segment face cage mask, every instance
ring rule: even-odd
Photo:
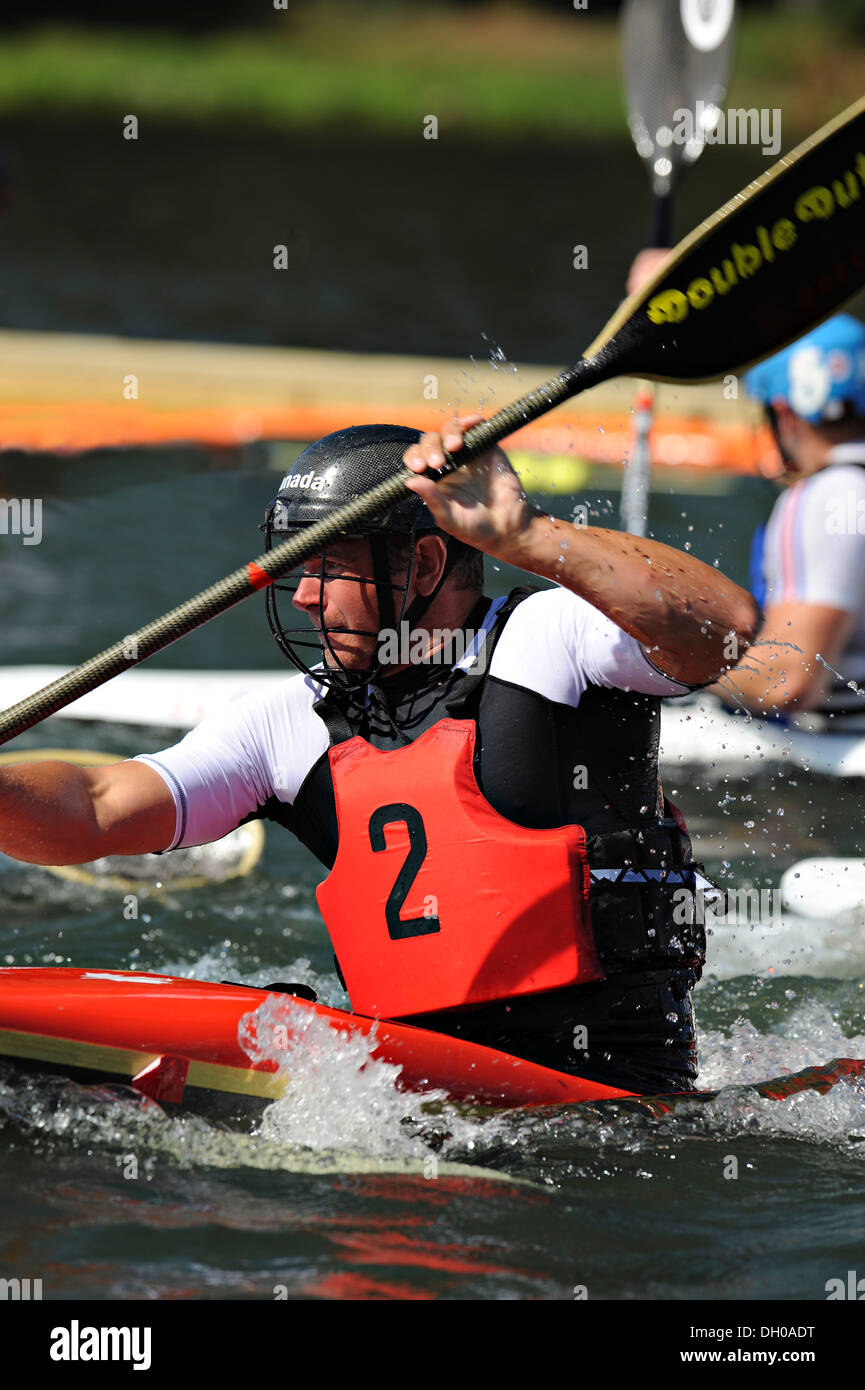
[[[402,621],[417,622],[437,595],[452,567],[454,557],[451,545],[446,537],[447,555],[442,574],[430,596],[417,596],[409,609],[408,596],[413,575],[417,538],[420,532],[411,530],[405,582],[399,585],[392,582],[386,532],[369,534],[373,568],[373,578],[362,578],[340,572],[326,575],[327,549],[320,556],[318,607],[318,630],[302,625],[284,626],[279,613],[279,594],[290,594],[293,598],[303,578],[312,576],[297,575],[286,582],[275,582],[265,590],[266,615],[271,632],[281,651],[296,669],[320,685],[350,693],[357,693],[376,680],[385,668],[376,659],[370,667],[359,670],[346,667],[332,644],[331,635],[356,635],[375,638],[378,651],[382,630],[398,631]],[[332,579],[347,580],[358,584],[375,586],[380,626],[378,631],[341,627],[327,628],[324,619],[326,582]],[[302,530],[276,530],[269,513],[263,526],[267,551]],[[317,660],[314,666],[303,658],[301,651],[315,652]],[[393,595],[400,594],[398,617]],[[321,661],[328,652],[333,665]]]

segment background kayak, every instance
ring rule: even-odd
[[[699,696],[694,699],[672,700],[663,703],[660,760],[663,771],[672,773],[682,766],[703,768],[719,777],[745,775],[754,770],[794,768],[830,777],[865,778],[865,733],[810,732],[806,715],[788,726],[726,710],[712,697]],[[221,709],[225,703],[251,691],[272,688],[289,677],[289,672],[247,671],[165,671],[146,667],[129,671],[73,702],[64,712],[64,718],[185,731]],[[47,666],[0,667],[0,704],[12,705],[65,674],[66,668]]]

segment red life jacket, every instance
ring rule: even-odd
[[[586,832],[577,824],[553,829],[524,829],[499,814],[480,793],[472,767],[477,724],[471,720],[442,719],[408,746],[385,753],[358,736],[329,749],[338,823],[338,851],[332,870],[316,894],[356,1013],[396,1018],[587,983],[604,977],[590,922]]]

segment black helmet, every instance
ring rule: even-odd
[[[264,527],[267,549],[329,515],[402,471],[405,451],[422,437],[419,431],[402,426],[374,424],[347,428],[328,435],[303,450],[281,482],[278,493],[266,509]],[[431,604],[459,556],[470,549],[440,530],[425,503],[414,493],[345,534],[369,538],[381,629],[396,629],[400,622],[416,623]],[[312,675],[311,668],[298,653],[298,648],[312,647],[319,656],[326,645],[335,665],[315,668],[314,679],[321,684],[354,689],[366,684],[379,672],[378,663],[365,672],[349,672],[331,644],[324,622],[324,568],[322,564],[319,594],[320,630],[311,634],[307,626],[284,627],[278,612],[278,591],[294,593],[299,580],[270,585],[265,593],[268,622],[280,649],[299,670]],[[441,535],[447,547],[447,560],[438,584],[429,596],[418,596],[407,610],[417,535],[426,533]],[[386,536],[395,533],[408,538],[409,554],[404,583],[393,584]],[[379,636],[360,629],[333,629],[332,632]],[[394,599],[395,591],[400,597],[398,615]]]
[[[406,427],[389,425],[365,425],[347,428],[328,435],[306,448],[298,457],[280,484],[279,492],[268,510],[272,531],[293,532],[331,515],[338,508],[366,494],[375,486],[401,472],[405,451],[422,437],[420,432]],[[362,528],[352,532],[355,537],[385,531],[408,533],[438,529],[432,515],[419,497],[412,493],[385,513],[364,522]]]

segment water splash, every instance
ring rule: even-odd
[[[369,1037],[353,1030],[332,1028],[325,1017],[289,998],[273,996],[241,1020],[238,1037],[241,1045],[255,1063],[276,1062],[278,1077],[286,1083],[286,1094],[267,1108],[259,1130],[265,1138],[277,1142],[299,1144],[314,1150],[341,1148],[382,1156],[407,1153],[400,1127],[403,1118],[416,1102],[397,1089],[401,1067],[382,1061],[374,1062],[375,1029]],[[412,1157],[422,1157],[423,1145],[409,1140],[408,1149]],[[443,1092],[433,1098],[444,1099]]]
[[[761,1033],[748,1018],[740,1016],[727,1031],[709,1031],[702,1036],[700,1043],[700,1085],[708,1089],[734,1084],[746,1084],[794,1072],[823,1063],[834,1057],[865,1058],[865,1034],[845,1035],[829,1007],[814,1000],[807,1000],[794,1008],[776,1032]]]
[[[185,1170],[253,1170],[327,1177],[350,1174],[399,1176],[418,1179],[453,1178],[522,1185],[527,1181],[487,1167],[445,1161],[427,1151],[423,1158],[397,1152],[386,1157],[338,1148],[313,1149],[264,1136],[222,1129],[195,1115],[169,1116],[157,1103],[122,1085],[84,1085],[51,1076],[26,1077],[0,1066],[0,1132],[14,1144],[16,1135],[33,1151],[49,1158],[66,1151],[84,1151],[89,1158],[97,1154],[123,1171],[134,1160],[135,1172],[123,1174],[149,1183],[158,1177],[160,1160]]]
[[[516,373],[518,369],[515,363],[509,359],[503,348],[498,344],[485,332],[481,332],[481,336],[488,348],[487,361],[494,371],[504,368],[512,373]],[[470,359],[474,365],[479,365],[475,354],[470,354]]]
[[[707,981],[732,979],[745,975],[765,977],[804,977],[842,980],[855,979],[865,974],[865,937],[862,908],[857,908],[829,921],[787,913],[762,921],[740,924],[715,921],[708,931],[708,961],[704,976]]]
[[[375,1026],[367,1036],[358,1031],[332,1027],[324,1016],[290,998],[273,996],[240,1021],[239,1042],[254,1062],[275,1061],[279,1077],[286,1085],[285,1095],[267,1107],[258,1131],[269,1142],[303,1147],[314,1152],[338,1150],[380,1158],[424,1159],[434,1152],[456,1152],[470,1159],[483,1137],[485,1153],[506,1124],[505,1113],[495,1117],[451,1102],[445,1090],[431,1089],[418,1094],[400,1088],[401,1066],[373,1056],[376,1046]]]

